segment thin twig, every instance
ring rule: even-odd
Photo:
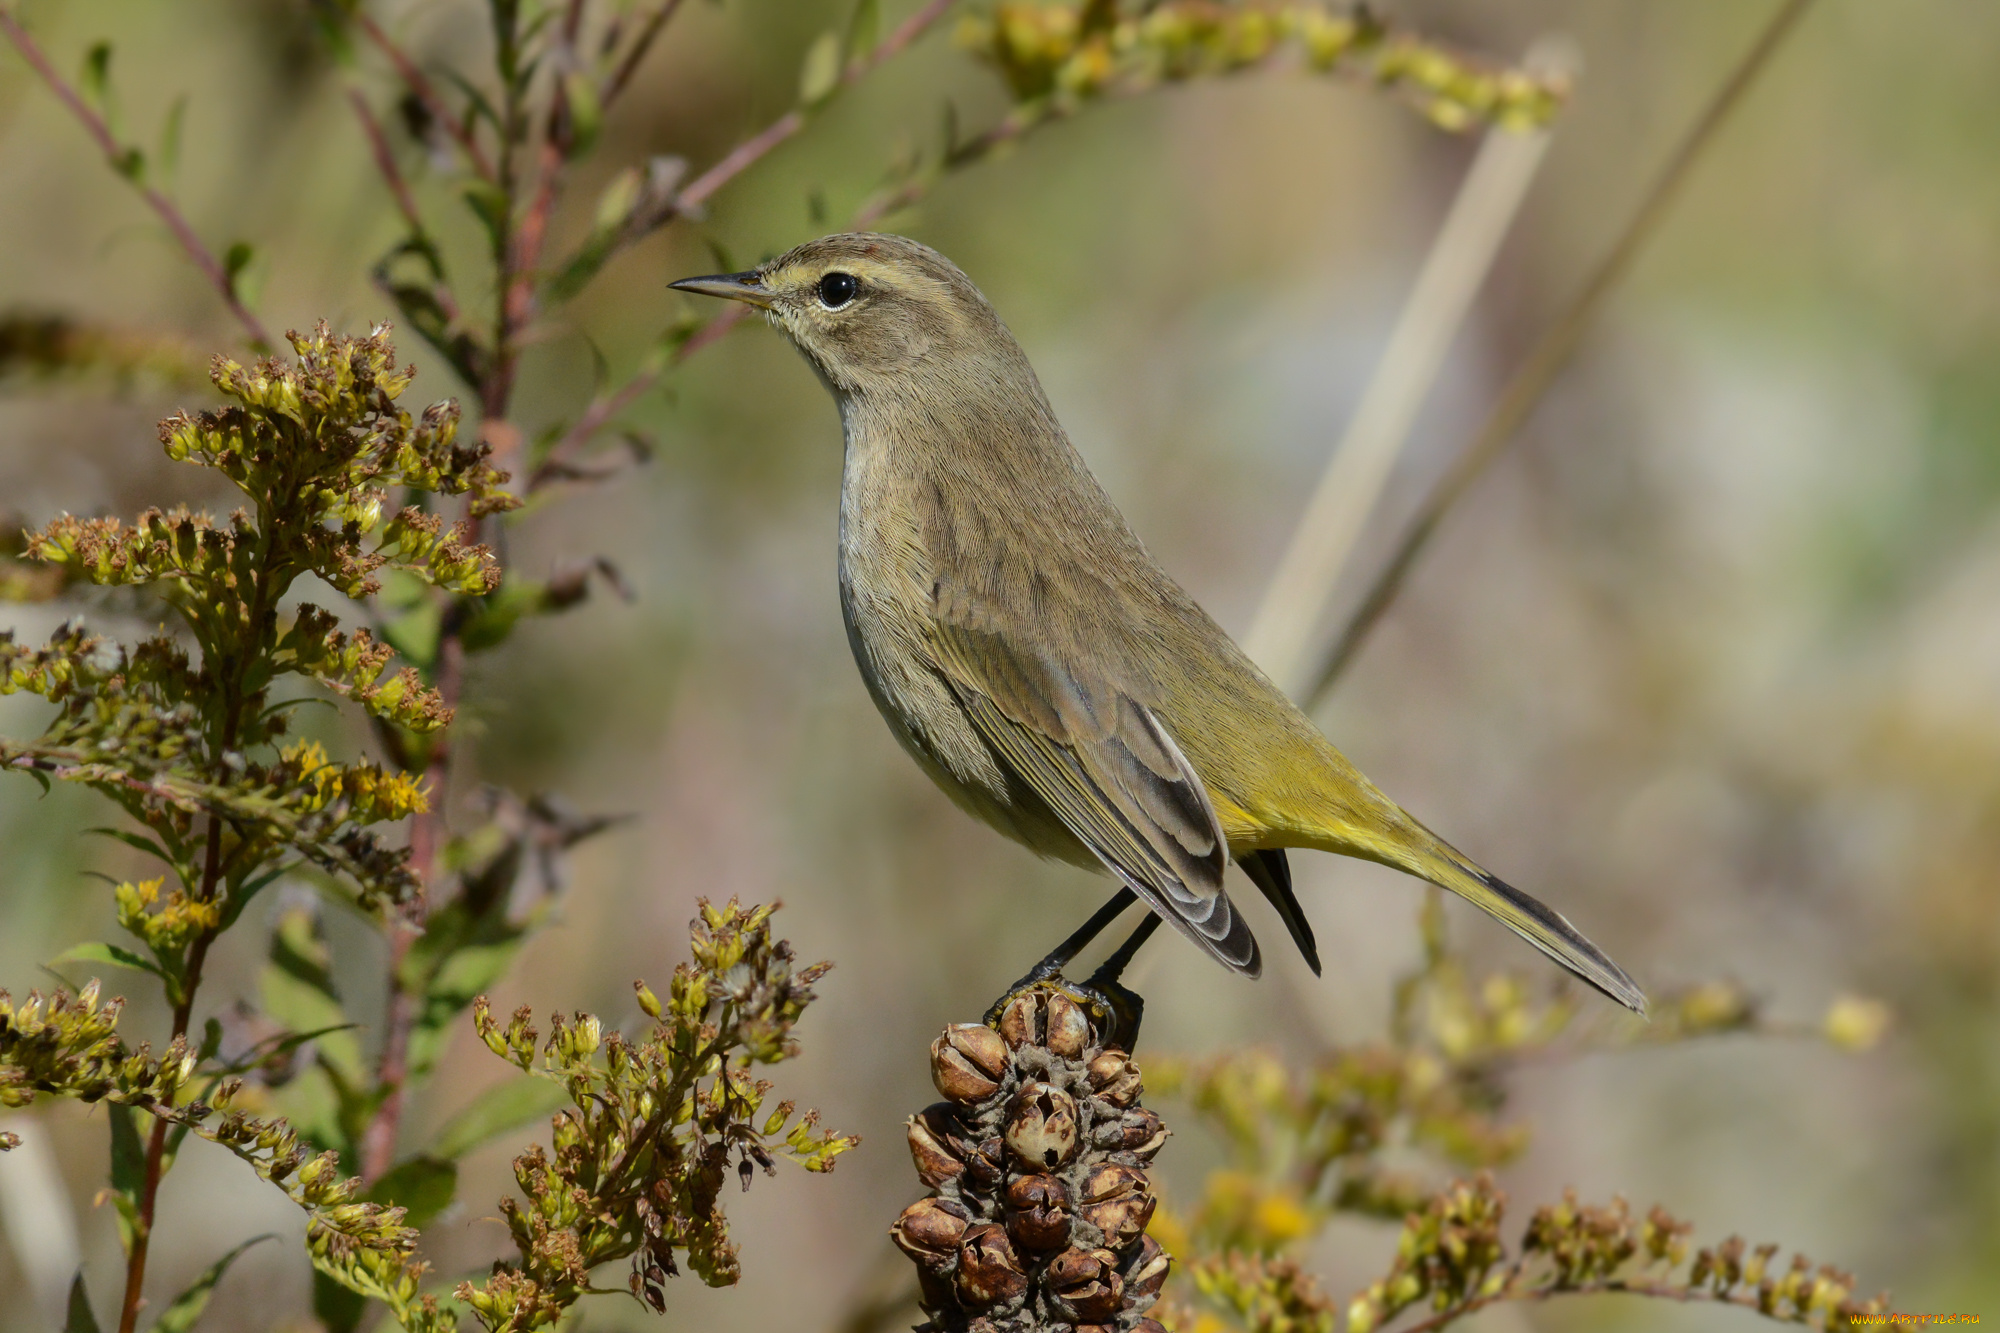
[[[749,306],[732,305],[693,333],[661,364],[639,371],[613,392],[594,401],[556,444],[528,480],[526,490],[531,494],[565,474],[573,454],[582,448],[613,419],[650,390],[670,371],[720,339],[753,312]]]
[[[350,16],[364,34],[389,60],[402,80],[427,111],[460,146],[474,170],[481,178],[490,181],[495,180],[495,170],[468,122],[452,112],[428,77],[408,54],[402,50],[372,18],[357,8]]]
[[[679,193],[678,200],[691,211],[804,127],[807,122],[806,112],[796,107],[738,146]],[[854,60],[844,70],[837,86],[849,87],[886,60],[900,53],[945,15],[956,0],[930,0],[865,54]]]
[[[607,109],[619,97],[636,73],[659,34],[681,5],[682,0],[661,0],[648,15],[634,41],[607,84],[601,98],[602,105]]]
[[[1448,512],[1516,435],[1569,359],[1612,290],[1625,277],[1664,218],[1693,167],[1815,0],[1785,0],[1675,149],[1620,236],[1508,384],[1473,441],[1429,494],[1391,557],[1324,660],[1304,700],[1308,710],[1320,703],[1352,662],[1363,642],[1397,597],[1417,559]]]
[[[1652,1278],[1590,1281],[1559,1287],[1515,1290],[1505,1287],[1491,1295],[1475,1297],[1462,1304],[1397,1329],[1394,1333],[1436,1333],[1489,1306],[1511,1302],[1544,1301],[1557,1296],[1612,1294],[1635,1295],[1684,1303],[1711,1303],[1755,1310],[1761,1309],[1757,1292],[1735,1292],[1720,1294],[1704,1288],[1679,1286]]]
[[[393,153],[383,128],[359,90],[349,87],[347,92],[350,103],[360,121],[378,171],[388,186],[400,212],[414,237],[422,238],[426,233],[413,196],[395,161]]]
[[[108,124],[55,69],[9,8],[0,6],[0,26],[19,53],[85,128],[116,172],[130,180],[143,199],[165,223],[189,258],[196,264],[261,351],[275,345],[264,324],[241,302],[226,266],[205,245],[173,201],[156,188],[136,178],[124,166],[129,150],[118,143]]]

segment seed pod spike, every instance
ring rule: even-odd
[[[917,1264],[921,1304],[930,1316],[929,1333],[1164,1333],[1145,1313],[1157,1300],[1172,1260],[1145,1231],[1157,1204],[1147,1169],[1169,1135],[1158,1116],[1142,1107],[1140,1071],[1109,1029],[1122,1025],[1092,999],[1056,982],[1030,986],[991,1010],[992,1023],[948,1026],[931,1047],[932,1078],[947,1100],[923,1109],[906,1123],[913,1166],[932,1195],[905,1210],[891,1231],[896,1244]]]

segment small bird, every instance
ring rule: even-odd
[[[1069,441],[1022,349],[969,277],[933,249],[897,235],[852,232],[819,238],[749,271],[679,280],[673,288],[754,305],[799,349],[837,400],[845,436],[838,579],[849,642],[868,691],[899,741],[946,794],[969,813],[1039,853],[1112,875],[1121,893],[1030,977],[1052,973],[1136,897],[1225,967],[1253,978],[1262,971],[1258,944],[1223,883],[1233,859],[1267,897],[1315,974],[1321,969],[1311,928],[1292,890],[1285,848],[1312,848],[1368,859],[1402,870],[1467,899],[1609,997],[1643,1014],[1646,998],[1625,972],[1553,910],[1488,873],[1414,819],[1367,780],[1150,556]]]

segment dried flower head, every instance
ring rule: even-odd
[[[909,1147],[919,1178],[936,1192],[906,1209],[891,1229],[892,1239],[918,1266],[923,1302],[935,1333],[1012,1333],[1064,1329],[1158,1329],[1143,1313],[1156,1301],[1172,1261],[1144,1231],[1157,1206],[1146,1169],[1167,1134],[1157,1116],[1139,1106],[1140,1072],[1124,1051],[1105,1045],[1085,1010],[1054,985],[1025,990],[1004,1007],[995,1026],[954,1025],[932,1045],[932,1079],[947,1098],[908,1121]]]

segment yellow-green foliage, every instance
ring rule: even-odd
[[[1090,0],[1062,3],[1004,0],[985,17],[963,19],[959,40],[995,64],[1021,104],[1072,103],[1122,91],[1259,67],[1289,50],[1317,72],[1345,71],[1411,98],[1437,125],[1454,130],[1484,122],[1518,128],[1544,124],[1556,114],[1568,92],[1564,83],[1515,70],[1493,68],[1385,24],[1363,9],[1333,9],[1315,0],[1167,0],[1153,4]]]
[[[501,1207],[520,1257],[484,1284],[463,1283],[456,1293],[487,1329],[533,1329],[551,1324],[580,1297],[595,1266],[631,1256],[630,1290],[656,1309],[665,1309],[665,1278],[679,1270],[675,1251],[709,1285],[731,1285],[740,1272],[719,1199],[732,1159],[746,1189],[757,1166],[770,1173],[781,1155],[816,1173],[826,1171],[859,1139],[819,1130],[817,1112],[798,1114],[789,1100],[764,1108],[771,1085],[750,1072],[798,1054],[792,1031],[827,963],[794,970],[790,947],[769,934],[770,907],[740,907],[734,900],[719,910],[705,902],[692,928],[694,961],[677,967],[665,1002],[638,984],[639,1005],[654,1022],[651,1032],[630,1041],[592,1015],[552,1016],[549,1036],[541,1042],[525,1008],[502,1026],[480,1000],[473,1011],[480,1035],[497,1056],[563,1087],[572,1106],[555,1115],[553,1154],[534,1146],[513,1164],[525,1201],[504,1200]]]

